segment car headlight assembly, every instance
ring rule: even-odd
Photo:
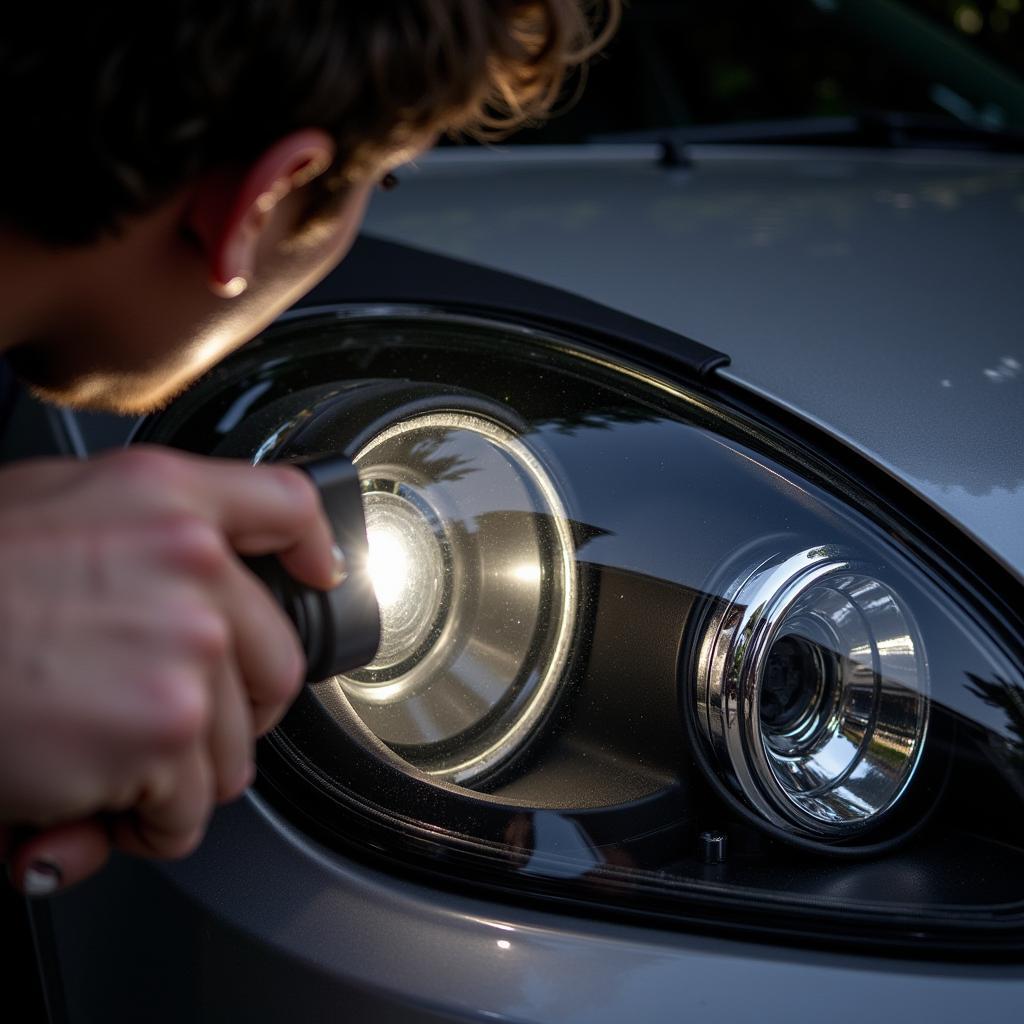
[[[716,759],[721,773],[768,822],[806,836],[843,837],[874,826],[897,804],[911,781],[925,745],[929,710],[928,675],[924,646],[905,601],[866,567],[825,546],[789,554],[779,553],[742,572],[715,603],[715,609],[700,625],[691,702],[701,738]]]
[[[876,493],[851,453],[842,470],[763,406],[707,381],[694,384],[663,360],[656,373],[616,349],[616,340],[419,306],[346,306],[304,313],[281,322],[140,428],[137,439],[259,462],[344,453],[359,471],[368,540],[367,566],[381,615],[381,643],[364,667],[310,686],[261,750],[260,794],[280,812],[328,845],[437,879],[653,920],[807,940],[935,950],[1024,949],[1024,679],[1021,667],[1020,585],[961,539],[965,558],[900,510],[910,495]]]

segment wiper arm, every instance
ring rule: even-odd
[[[680,165],[689,163],[688,146],[705,144],[739,145],[750,144],[837,146],[888,149],[924,148],[955,148],[1014,153],[1024,152],[1024,132],[991,130],[943,116],[882,111],[848,116],[729,123],[710,125],[690,125],[634,132],[594,135],[587,142],[611,144],[618,143],[656,142],[664,147],[666,163]]]

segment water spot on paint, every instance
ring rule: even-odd
[[[984,377],[993,383],[1000,384],[1004,383],[1020,376],[1024,367],[1018,358],[1011,356],[1003,356],[995,367],[988,367],[983,370]]]

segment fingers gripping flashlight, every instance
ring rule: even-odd
[[[294,625],[306,654],[307,664],[307,682],[318,682],[359,668],[371,662],[377,654],[381,633],[380,615],[370,572],[366,527],[358,472],[350,461],[340,455],[294,462],[317,486],[327,516],[332,525],[338,546],[344,554],[348,569],[347,579],[330,591],[322,591],[303,585],[291,577],[274,557],[249,560],[249,565],[269,588]]]

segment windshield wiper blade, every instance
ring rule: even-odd
[[[950,148],[1016,153],[1024,152],[1024,132],[990,129],[943,116],[882,111],[864,113],[856,116],[820,117],[704,125],[689,125],[644,131],[594,135],[587,142],[614,143],[656,142],[664,146],[665,162],[676,165],[689,163],[688,146],[709,144],[734,145],[752,144],[838,146],[881,149]]]

